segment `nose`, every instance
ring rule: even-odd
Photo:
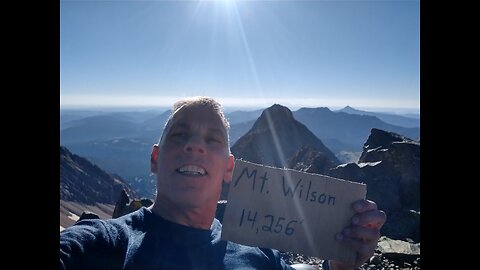
[[[193,152],[191,153],[197,152],[201,154],[204,154],[206,150],[205,148],[205,144],[204,143],[199,135],[194,135],[189,137],[185,144],[184,149],[187,152]]]

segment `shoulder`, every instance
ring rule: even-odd
[[[122,265],[122,260],[130,242],[129,239],[132,238],[137,227],[142,227],[143,221],[143,215],[140,208],[139,212],[133,212],[120,218],[104,220],[100,219],[85,219],[80,221],[60,232],[60,262],[61,268],[70,269],[91,269],[91,266],[105,265],[108,269],[111,265]]]
[[[93,240],[93,238],[97,238],[104,234],[106,234],[109,230],[109,226],[107,225],[105,220],[97,219],[85,219],[75,223],[75,224],[67,228],[60,232],[60,243],[63,240],[73,238],[78,238],[84,241]]]
[[[139,208],[139,210],[118,218],[105,220],[99,219],[85,219],[80,221],[60,232],[60,244],[63,241],[74,240],[83,242],[100,241],[110,242],[115,241],[127,236],[132,231],[134,226],[140,226],[143,222],[143,210]]]

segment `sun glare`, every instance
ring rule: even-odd
[[[236,0],[201,0],[201,2],[213,2],[218,5],[222,5],[225,6],[223,7],[228,9],[234,7],[236,4]]]

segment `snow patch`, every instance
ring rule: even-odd
[[[381,163],[383,161],[379,161],[375,162],[366,162],[358,163],[357,165],[361,168],[365,167],[366,166],[375,166]]]
[[[75,214],[70,212],[68,216],[68,218],[72,219],[72,220],[76,221],[80,218],[77,214],[76,216]]]

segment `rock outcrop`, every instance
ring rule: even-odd
[[[339,166],[329,171],[328,175],[358,182],[366,183],[368,187],[367,198],[375,201],[380,209],[386,211],[388,219],[382,230],[382,234],[395,239],[404,239],[409,238],[419,242],[420,236],[419,226],[420,220],[420,146],[419,142],[398,134],[377,129],[372,129],[371,133],[366,142],[362,153],[357,163],[351,163]]]
[[[379,208],[387,212],[387,221],[382,230],[382,234],[395,239],[404,239],[409,238],[419,242],[420,202],[420,143],[402,135],[373,128],[370,135],[364,145],[363,151],[357,163],[342,164],[325,172],[317,163],[319,163],[315,148],[302,148],[290,162],[289,167],[295,169],[312,173],[324,174],[334,177],[367,184],[367,198],[376,202]]]
[[[328,175],[358,182],[362,182],[368,184],[368,191],[367,196],[376,202],[383,209],[388,211],[404,209],[420,211],[420,143],[399,134],[376,129],[372,129],[358,162],[341,165],[329,171]]]
[[[114,211],[112,215],[112,218],[116,218],[127,214],[139,209],[144,206],[147,207],[151,206],[154,202],[150,199],[142,198],[144,199],[136,199],[130,200],[129,196],[125,190],[120,191],[120,195],[115,207]]]
[[[329,169],[333,168],[337,165],[330,159],[325,155],[318,151],[314,146],[304,145],[288,160],[287,167],[296,170],[311,173],[327,172]]]

